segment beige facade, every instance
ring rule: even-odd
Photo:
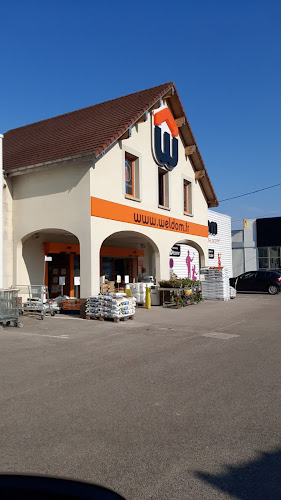
[[[99,292],[100,264],[100,249],[106,239],[111,246],[144,249],[143,267],[158,279],[169,279],[169,255],[171,247],[176,243],[182,241],[194,246],[199,252],[202,266],[207,262],[208,248],[208,237],[192,234],[192,229],[189,234],[115,220],[114,209],[112,213],[112,220],[91,215],[91,197],[163,216],[201,225],[206,227],[208,219],[208,205],[199,180],[195,180],[195,173],[189,157],[185,155],[184,145],[179,135],[178,165],[168,174],[169,206],[164,209],[159,207],[158,192],[158,167],[152,155],[152,118],[149,112],[147,120],[132,127],[130,137],[113,143],[104,154],[96,158],[90,155],[84,158],[53,163],[36,169],[32,168],[9,174],[4,192],[3,208],[4,212],[4,287],[13,284],[43,283],[45,268],[43,243],[54,242],[73,244],[80,243],[80,257],[81,297]],[[138,157],[139,195],[138,200],[128,198],[125,193],[125,153]],[[191,183],[192,203],[192,215],[184,215],[183,184],[184,178]]]

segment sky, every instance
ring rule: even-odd
[[[280,154],[281,112],[281,0],[224,0],[124,1],[99,2],[87,0],[0,0],[1,13],[0,120],[0,133],[34,122],[168,82],[174,81],[217,196],[221,200],[281,182]],[[281,186],[260,193],[221,203],[217,211],[231,215],[234,229],[241,227],[243,218],[270,216],[281,216]]]

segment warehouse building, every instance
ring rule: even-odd
[[[171,249],[176,244],[189,245],[196,253],[200,267],[208,265],[208,208],[218,206],[218,201],[174,84],[168,83],[159,86],[9,131],[4,134],[3,147],[4,188],[3,193],[4,285],[47,283],[51,297],[59,294],[62,283],[64,294],[86,297],[99,291],[100,275],[114,281],[117,275],[128,276],[131,282],[151,275],[157,280],[170,278],[169,260]]]
[[[243,229],[235,230],[232,231],[233,271],[235,277],[245,272],[250,271],[276,269],[281,269],[281,217],[274,217],[270,218],[243,219]]]

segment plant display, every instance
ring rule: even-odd
[[[168,280],[163,280],[159,281],[159,284],[161,288],[179,288],[190,287],[194,286],[199,285],[200,281],[194,281],[187,278],[182,278],[172,277]]]
[[[202,299],[201,283],[198,281],[191,280],[187,278],[178,278],[174,273],[169,280],[163,280],[159,281],[160,288],[175,289],[170,291],[171,305],[177,308],[199,303]]]

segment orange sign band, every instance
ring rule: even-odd
[[[185,234],[208,237],[208,226],[206,226],[194,223],[188,221],[165,216],[161,214],[154,213],[128,206],[97,198],[91,197],[91,215],[96,217],[134,224],[139,226],[143,226],[158,229],[171,231]]]

